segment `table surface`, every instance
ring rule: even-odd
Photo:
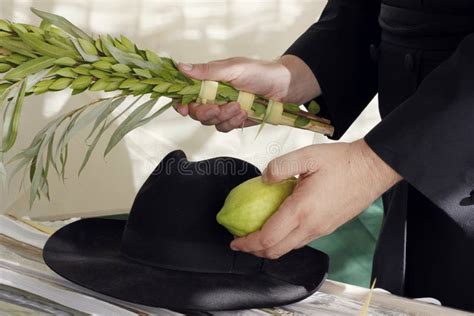
[[[78,218],[74,218],[66,221],[44,222],[32,221],[26,218],[17,218],[0,214],[0,314],[5,313],[9,315],[16,314],[34,313],[35,315],[48,314],[78,315],[83,314],[146,315],[152,314],[165,315],[182,315],[169,310],[133,304],[93,292],[70,282],[57,275],[46,266],[42,258],[42,248],[48,237],[58,228]],[[213,312],[212,315],[353,315],[360,314],[362,307],[368,296],[370,290],[330,280],[326,280],[318,292],[298,303],[280,307],[228,312]],[[468,313],[404,298],[375,290],[372,294],[368,311],[368,315],[468,315]]]

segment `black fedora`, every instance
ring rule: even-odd
[[[49,238],[43,250],[44,260],[49,267],[64,278],[94,291],[129,302],[184,311],[205,311],[242,309],[278,306],[293,303],[309,296],[317,290],[325,278],[328,268],[328,258],[326,254],[308,247],[295,250],[276,260],[264,260],[249,254],[232,251],[228,245],[234,237],[223,227],[217,223],[215,217],[230,190],[244,181],[260,174],[256,167],[239,159],[222,157],[196,162],[189,162],[182,151],[174,151],[166,156],[143,185],[135,199],[128,220],[104,219],[96,218],[79,220],[60,229]]]

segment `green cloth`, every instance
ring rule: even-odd
[[[377,239],[379,234],[383,216],[383,206],[380,198],[367,209],[357,217],[339,228],[330,235],[323,237],[312,242],[308,245],[328,254],[330,258],[329,275],[329,279],[360,286],[369,287],[372,268],[372,261]]]

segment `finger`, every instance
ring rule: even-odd
[[[242,113],[240,106],[237,102],[231,102],[223,105],[219,105],[219,112],[216,116],[209,120],[201,121],[205,125],[216,125],[231,119],[236,116],[237,116]]]
[[[221,132],[228,132],[234,129],[239,128],[243,126],[247,118],[247,113],[241,110],[240,109],[241,113],[234,117],[226,121],[220,123],[216,125],[216,129]]]
[[[173,106],[178,113],[183,116],[187,116],[188,114],[188,107],[187,105],[183,105],[179,103],[177,103],[174,105]]]
[[[214,104],[204,104],[190,103],[188,106],[188,112],[191,117],[196,120],[201,121],[208,121],[216,117],[219,113],[219,106]]]
[[[218,116],[218,119],[222,122],[227,121],[238,115],[243,113],[243,110],[241,110],[239,103],[235,102],[231,102],[220,106],[220,110],[221,110]]]
[[[292,231],[299,225],[298,212],[299,205],[291,195],[282,203],[282,204],[278,210],[270,217],[260,230],[247,236],[236,239],[230,243],[233,250],[238,250],[246,252],[255,252],[264,250],[273,247],[281,241]]]
[[[242,65],[234,58],[229,59],[214,61],[207,63],[199,64],[179,63],[178,68],[180,71],[189,76],[196,79],[203,80],[207,79],[211,80],[229,82],[236,78],[241,71]]]
[[[308,236],[302,240],[295,248],[296,249],[302,248],[306,246],[314,240],[315,240],[319,237],[315,236]]]
[[[286,237],[281,241],[274,246],[265,250],[261,251],[251,253],[257,256],[270,259],[277,259],[294,249],[298,248],[301,243],[306,239],[306,232],[299,227],[297,227]]]
[[[282,181],[296,175],[316,172],[319,166],[311,151],[311,147],[307,147],[300,149],[281,156],[270,161],[265,170],[263,171],[262,176],[263,181],[269,183],[274,183]]]

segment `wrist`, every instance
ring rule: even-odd
[[[321,94],[321,90],[318,82],[314,74],[308,65],[298,57],[293,55],[283,55],[276,61],[285,68],[289,75],[289,81],[287,87],[286,95],[283,101],[299,104],[305,103],[313,99]]]
[[[399,174],[392,168],[373,151],[363,139],[352,142],[352,146],[355,153],[359,158],[362,177],[370,183],[366,184],[371,188],[374,199],[380,196],[394,185],[403,179],[401,175]]]

